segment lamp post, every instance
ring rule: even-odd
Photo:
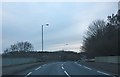
[[[49,26],[49,24],[45,24],[47,25],[42,25],[42,53],[43,51],[43,26]]]

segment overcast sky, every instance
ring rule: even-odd
[[[1,9],[2,7],[2,12],[0,12],[0,16],[2,16],[2,22],[1,20],[2,26],[2,38],[0,39],[0,43],[2,43],[2,51],[7,48],[11,46],[9,45],[16,43],[17,41],[21,42],[22,41],[27,41],[31,42],[34,46],[34,49],[37,50],[41,50],[41,25],[46,25],[44,24],[49,23],[49,25],[48,27],[44,26],[44,50],[54,51],[57,50],[73,50],[77,52],[81,51],[80,50],[80,46],[82,45],[83,37],[84,36],[86,31],[87,31],[87,28],[91,22],[97,19],[102,19],[106,20],[108,15],[110,15],[117,12],[117,2],[77,2],[57,2],[46,2],[44,3],[40,2],[34,3],[36,2],[22,2],[20,3],[16,2],[12,3],[8,2],[9,3],[3,3]]]

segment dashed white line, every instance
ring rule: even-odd
[[[29,72],[25,77],[29,76],[32,72]]]
[[[65,70],[64,73],[69,77],[70,77],[70,76]]]
[[[96,72],[107,75],[111,75],[100,71],[99,71]]]
[[[63,70],[64,70],[63,64],[61,65]]]
[[[64,70],[63,64],[65,63],[62,64],[62,69],[63,69],[65,74],[69,77],[71,76]]]
[[[91,68],[84,66],[83,67],[87,69],[92,70]]]
[[[62,66],[63,71],[64,69],[64,67]]]
[[[41,68],[41,66],[35,69],[36,70],[37,70]]]

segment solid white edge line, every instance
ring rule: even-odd
[[[83,65],[79,64],[77,65],[81,66]]]
[[[82,66],[87,69],[92,70],[92,69],[86,66]]]
[[[81,66],[83,65],[76,63],[78,62],[73,62],[76,64],[80,66]]]
[[[41,66],[35,69],[36,70],[37,70],[41,68]]]
[[[29,72],[25,77],[29,76],[32,72]]]
[[[111,75],[100,71],[99,71],[96,72],[107,75]]]
[[[64,73],[69,77],[70,77],[70,76],[65,70]]]
[[[92,70],[92,69],[86,66],[83,66],[83,67],[87,69]],[[78,62],[74,62],[74,63],[80,65],[78,66],[82,66],[82,65],[77,63]]]

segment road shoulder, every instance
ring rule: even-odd
[[[85,62],[79,61],[78,63],[89,67],[97,69],[103,71],[110,73],[114,75],[118,75],[119,77],[120,73],[119,75],[120,68],[119,70],[120,64],[109,63],[95,62]]]

